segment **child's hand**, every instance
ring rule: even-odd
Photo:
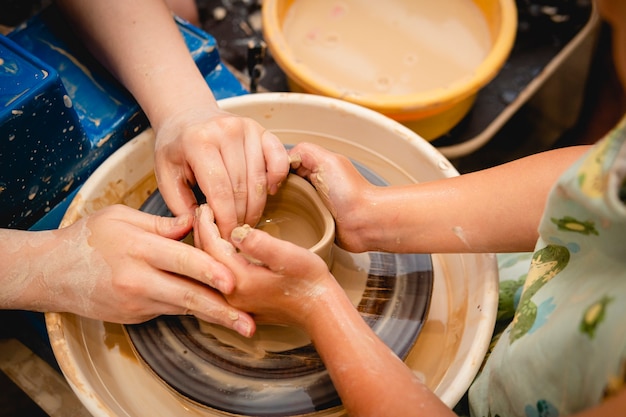
[[[366,180],[346,157],[332,152],[311,143],[300,143],[292,148],[289,153],[292,167],[298,175],[309,179],[335,219],[337,240],[344,249],[354,252],[361,252],[371,250],[366,243],[364,232],[369,229],[369,208],[378,188]]]
[[[195,245],[210,253],[217,261],[221,262],[233,272],[236,281],[234,291],[223,296],[233,307],[253,313],[257,322],[289,324],[306,328],[310,322],[309,318],[319,306],[318,299],[331,296],[336,297],[332,291],[343,291],[330,272],[325,262],[312,252],[289,242],[277,239],[264,232],[246,225],[235,229],[231,236],[232,244],[221,238],[216,227],[209,207],[203,205],[198,208],[194,227]]]

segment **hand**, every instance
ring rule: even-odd
[[[290,324],[306,328],[315,309],[321,306],[317,302],[320,297],[336,298],[330,291],[341,292],[345,294],[330,272],[322,259],[308,250],[286,241],[277,239],[262,231],[254,229],[247,225],[234,229],[231,239],[232,244],[221,238],[213,221],[211,209],[204,205],[198,208],[194,227],[195,245],[204,249],[230,269],[236,278],[236,285],[232,292],[224,295],[231,306],[254,313],[256,322]]]
[[[233,228],[242,224],[255,224],[261,217],[268,192],[273,195],[290,170],[287,152],[278,138],[252,119],[231,114],[220,110],[203,108],[180,112],[171,116],[166,123],[161,123],[157,133],[155,152],[155,167],[159,188],[170,210],[177,215],[193,211],[198,206],[190,186],[197,184],[207,198],[207,202],[214,212],[216,221],[222,236],[229,236]]]
[[[257,322],[297,325],[306,331],[323,361],[349,415],[399,416],[414,415],[417,409],[425,409],[428,415],[451,415],[450,410],[418,380],[415,375],[376,335],[352,304],[321,258],[306,249],[272,237],[265,232],[245,226],[234,229],[230,243],[220,238],[209,208],[202,205],[198,210],[194,227],[196,243],[230,268],[238,281],[233,292],[225,296],[232,305],[254,313]],[[381,393],[399,393],[403,401],[379,401]],[[259,262],[249,262],[254,258]],[[237,253],[235,247],[243,253]]]
[[[370,249],[364,240],[364,231],[371,228],[362,226],[369,224],[368,213],[369,201],[374,201],[374,196],[379,188],[371,184],[358,172],[349,159],[344,156],[334,153],[312,143],[300,143],[292,148],[289,153],[292,167],[297,174],[308,179],[313,185],[336,221],[336,238],[340,246],[347,250],[354,252],[362,252]]]
[[[15,307],[40,311],[69,312],[100,320],[122,323],[137,323],[165,314],[192,314],[202,319],[248,334],[254,323],[250,316],[228,305],[218,290],[224,293],[230,293],[234,286],[234,277],[228,269],[204,252],[178,240],[190,232],[194,217],[189,214],[173,218],[154,216],[120,205],[105,208],[65,228],[47,232],[32,232],[10,231],[29,235],[21,239],[29,243],[21,247],[31,250],[15,252],[24,259],[15,258],[14,266],[4,272],[9,277],[21,267],[32,280],[13,302]]]

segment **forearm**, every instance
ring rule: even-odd
[[[316,310],[314,319],[307,320],[306,328],[328,370],[334,385],[342,399],[342,403],[350,416],[373,416],[377,417],[422,415],[427,416],[453,416],[453,414],[377,336],[372,331],[345,295],[338,293],[342,290],[338,285],[324,295],[323,299],[316,300]]]
[[[211,92],[191,56],[167,6],[162,1],[146,0],[124,1],[120,0],[104,1],[58,0],[59,5],[82,36],[92,52],[133,95],[147,115],[153,126],[158,128],[169,115],[197,108],[205,110],[218,107]]]
[[[371,249],[398,252],[490,252],[529,251],[533,249],[538,236],[537,230],[549,192],[561,174],[577,159],[583,154],[587,147],[573,147],[535,155],[493,168],[452,178],[408,186],[376,190],[372,198],[376,201],[368,209],[368,220],[363,223],[363,235]]]
[[[70,242],[59,239],[59,231],[30,232],[26,231],[1,229],[0,234],[0,241],[4,242],[0,257],[0,268],[2,272],[0,279],[0,309],[15,309],[39,311],[56,311],[57,303],[65,302],[67,294],[61,285],[68,268],[75,268],[80,270],[81,266],[78,260],[72,260],[79,248],[73,248]],[[91,271],[85,271],[80,275],[86,279]]]

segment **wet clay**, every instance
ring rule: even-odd
[[[456,82],[469,78],[488,53],[492,43],[486,20],[474,2],[466,0],[448,0],[440,2],[429,0],[394,0],[382,2],[351,0],[298,0],[293,3],[285,18],[283,28],[286,40],[296,59],[328,84],[351,95],[381,94],[402,95],[445,88]]]
[[[255,333],[252,337],[246,338],[233,331],[222,326],[198,320],[200,333],[211,335],[225,345],[233,347],[255,358],[263,358],[267,352],[282,352],[308,345],[311,341],[307,334],[302,330],[292,326],[270,325],[259,324]]]
[[[274,207],[270,210],[266,210],[255,228],[262,230],[276,238],[288,241],[305,248],[311,248],[321,239],[321,231],[315,229],[312,221],[304,221],[300,220],[301,215],[288,208],[280,208]]]

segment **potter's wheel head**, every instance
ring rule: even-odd
[[[230,414],[264,416],[309,414],[339,406],[341,402],[319,356],[310,342],[287,350],[255,354],[204,331],[201,324],[192,316],[162,316],[146,323],[124,326],[137,355],[150,370],[169,387],[186,399],[202,406]],[[399,255],[375,252],[360,254],[352,254],[335,247],[332,271],[339,281],[362,279],[363,286],[355,303],[362,316],[378,335],[398,356],[404,359],[415,342],[426,318],[433,287],[433,267],[430,255],[420,254]],[[144,203],[142,210],[153,214],[171,215],[157,189]]]

